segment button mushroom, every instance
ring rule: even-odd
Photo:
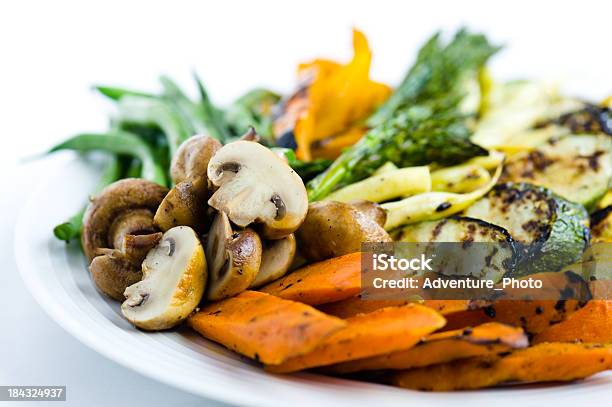
[[[379,223],[385,219],[376,208],[377,204],[371,203],[367,206],[364,202],[359,203],[357,207],[347,203],[332,201],[323,201],[310,204],[307,216],[302,226],[297,230],[296,235],[301,254],[308,260],[317,261],[339,256],[346,254],[361,251],[361,243],[372,242],[392,242],[391,238]]]
[[[192,181],[195,179],[207,176],[207,167],[211,157],[223,146],[218,140],[206,135],[194,135],[180,145],[171,163],[171,177],[174,183],[178,184],[184,181]]]
[[[234,232],[227,215],[223,212],[218,212],[213,221],[208,237],[206,247],[206,256],[209,263],[209,285],[206,299],[214,301],[229,297],[239,293],[247,289],[255,279],[260,267],[262,255],[262,244],[260,238],[253,230],[249,228]]]
[[[168,329],[176,325],[189,316],[199,303],[205,290],[207,271],[207,266],[203,248],[195,232],[190,227],[180,226],[171,229],[164,233],[158,245],[148,253],[142,265],[143,279],[127,288],[124,293],[126,298],[121,307],[122,314],[134,325],[144,330],[159,330]]]
[[[254,223],[262,223],[261,235],[265,239],[280,239],[294,232],[302,223],[306,215],[308,204],[306,189],[301,179],[289,165],[269,149],[255,142],[241,140],[227,144],[215,153],[208,164],[208,178],[218,189],[208,201],[209,205],[218,210],[226,213],[231,221],[242,228]]]
[[[207,210],[208,186],[207,169],[210,159],[222,145],[218,140],[206,135],[195,135],[182,143],[174,157],[171,166],[171,177],[176,186],[172,188],[159,207],[155,215],[155,223],[162,231],[166,231],[176,226],[189,226],[203,233],[208,223]]]
[[[291,266],[296,253],[296,241],[294,235],[292,234],[282,239],[274,240],[262,241],[263,247],[261,264],[255,280],[251,284],[249,288],[256,288],[275,280],[285,275]]]
[[[189,226],[199,232],[204,232],[208,221],[206,211],[208,207],[206,201],[206,187],[201,185],[207,181],[204,177],[193,181],[185,181],[181,182],[171,189],[160,205],[154,217],[154,222],[162,231],[166,231],[176,226]]]
[[[85,214],[82,238],[82,245],[85,253],[91,263],[89,268],[93,281],[101,292],[116,300],[124,300],[123,293],[126,287],[142,279],[141,263],[149,249],[156,245],[161,236],[153,222],[153,214],[167,192],[167,189],[152,182],[140,179],[125,179],[111,184],[92,199]]]

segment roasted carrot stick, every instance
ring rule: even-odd
[[[409,369],[443,363],[478,356],[494,355],[514,349],[528,347],[528,340],[522,329],[496,323],[488,323],[472,328],[468,328],[431,334],[423,339],[419,344],[412,348],[383,355],[351,361],[328,367],[326,371],[343,374],[367,370],[400,369]]]
[[[283,278],[263,287],[260,291],[286,299],[297,301],[312,305],[324,304],[349,298],[359,294],[361,287],[361,253],[353,253],[309,265],[290,274]]]
[[[587,377],[605,370],[612,369],[612,346],[588,344],[544,343],[530,348],[515,351],[506,356],[480,357],[394,373],[389,377],[389,381],[396,386],[413,389],[435,391],[446,391],[490,387],[509,382],[525,382],[530,383],[539,382],[570,381]]]
[[[604,343],[612,343],[612,301],[600,300],[592,300],[587,303],[587,305],[569,316],[563,321],[549,327],[534,337],[533,343],[550,342],[581,342]]]
[[[309,353],[288,360],[282,364],[266,366],[267,371],[278,373],[290,372],[388,353],[409,348],[415,345],[420,339],[443,326],[445,321],[441,315],[429,308],[419,305],[411,304],[405,306],[384,308],[368,314],[363,314],[347,319],[348,325],[328,337]]]
[[[267,364],[279,364],[290,358],[307,353],[313,349],[332,333],[346,326],[346,321],[326,315],[307,305],[282,299],[263,293],[252,291],[245,291],[237,296],[205,306],[188,320],[189,325],[206,338],[217,342],[234,351]]]

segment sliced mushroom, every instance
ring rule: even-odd
[[[218,210],[226,213],[231,221],[242,228],[255,223],[262,223],[262,237],[269,239],[280,239],[294,232],[302,224],[308,209],[308,203],[306,189],[301,179],[289,165],[269,149],[255,142],[241,140],[224,145],[211,159],[208,166],[208,178],[218,189],[208,201],[209,205]]]
[[[224,212],[219,212],[213,221],[208,237],[206,248],[206,256],[209,263],[209,285],[207,293],[207,299],[213,301],[229,297],[239,293],[247,289],[255,279],[261,263],[262,253],[262,244],[258,234],[249,228],[234,232],[227,216]]]
[[[189,316],[199,303],[205,290],[207,271],[207,266],[203,248],[193,229],[185,226],[180,226],[171,229],[166,232],[157,246],[148,253],[142,265],[143,279],[127,288],[124,294],[126,298],[121,307],[122,314],[134,325],[144,330],[159,330],[168,329],[176,325]]]
[[[171,177],[174,183],[178,184],[184,181],[192,181],[199,178],[207,178],[207,168],[210,158],[223,146],[218,140],[206,135],[196,135],[191,137],[181,144],[174,157],[171,164]]]
[[[262,241],[263,247],[261,264],[255,280],[251,283],[250,288],[256,288],[275,280],[285,275],[291,266],[296,253],[296,241],[294,235],[292,234],[282,239],[274,240]]]
[[[370,211],[359,210],[351,204],[333,201],[322,201],[310,204],[307,217],[302,226],[297,230],[296,235],[300,252],[305,259],[312,261],[317,261],[360,251],[362,243],[373,242],[392,242],[391,238],[381,225],[377,216],[372,216]]]
[[[206,178],[199,178],[192,181],[183,181],[177,184],[166,196],[155,213],[154,222],[163,232],[177,226],[189,226],[201,233],[205,230],[208,220],[206,213],[207,206],[205,194],[206,187],[201,185],[206,182]]]
[[[153,219],[154,212],[168,190],[152,182],[140,179],[126,179],[111,184],[92,200],[85,214],[82,238],[82,244],[85,254],[91,262],[89,269],[93,280],[100,291],[116,300],[123,300],[123,292],[126,287],[138,281],[142,277],[141,264],[148,251],[157,244],[161,236],[154,224]]]

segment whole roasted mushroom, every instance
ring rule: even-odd
[[[208,263],[209,283],[206,296],[208,300],[214,301],[233,296],[247,289],[254,281],[260,268],[262,256],[262,244],[258,234],[249,228],[238,231],[234,231],[227,215],[223,212],[218,212],[214,219],[208,235],[205,252]]]
[[[157,244],[161,237],[153,221],[155,211],[167,192],[166,188],[152,182],[141,179],[124,179],[111,184],[92,199],[85,213],[82,237],[82,244],[85,254],[90,261],[90,273],[98,288],[109,297],[119,300],[123,300],[123,292],[127,286],[139,281],[142,276],[140,265],[149,250]]]
[[[385,220],[384,211],[375,203],[360,201],[355,205],[334,201],[321,201],[310,204],[307,217],[302,226],[297,230],[296,235],[301,255],[306,259],[312,261],[317,261],[339,256],[346,254],[361,251],[361,243],[374,242],[392,242],[391,238],[382,226]]]
[[[176,184],[186,181],[192,181],[199,178],[207,178],[207,170],[208,164],[211,158],[223,145],[216,139],[207,135],[194,135],[182,143],[179,147],[171,163],[171,175],[172,181]]]
[[[305,187],[301,179],[289,165],[271,150],[253,141],[240,140],[227,144],[215,153],[208,165],[208,179],[218,188],[208,202],[210,206],[226,214],[232,222],[241,227],[245,227],[255,223],[261,223],[261,237],[268,239],[281,239],[294,232],[303,222],[309,206]]]
[[[155,223],[163,232],[177,226],[190,226],[198,232],[204,232],[209,222],[207,214],[207,201],[209,193],[207,171],[209,161],[215,152],[220,149],[222,145],[218,140],[206,135],[195,135],[182,143],[173,159],[171,167],[171,178],[176,185],[170,191],[160,205],[155,215]]]

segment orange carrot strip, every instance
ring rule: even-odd
[[[478,356],[494,355],[514,349],[528,347],[528,340],[522,329],[496,323],[488,323],[476,327],[431,334],[415,347],[405,350],[369,358],[351,361],[332,366],[327,371],[343,374],[367,370],[398,369],[409,369],[443,363]]]
[[[361,253],[353,253],[309,265],[290,274],[283,278],[263,287],[260,291],[286,299],[302,302],[311,305],[317,305],[341,300],[355,296],[361,291]]]
[[[328,337],[310,353],[290,359],[283,363],[275,366],[270,365],[265,367],[268,371],[278,373],[290,372],[383,354],[409,348],[415,345],[420,339],[443,326],[445,322],[444,318],[436,312],[428,308],[418,305],[412,304],[401,307],[391,307],[378,310],[368,314],[358,315],[347,320],[348,324],[345,328],[338,331]]]
[[[544,343],[530,348],[515,351],[506,356],[488,357],[480,357],[416,369],[402,371],[391,375],[388,380],[396,386],[413,389],[435,391],[445,391],[484,388],[510,382],[525,382],[530,383],[539,382],[570,381],[587,377],[605,370],[612,369],[612,346],[606,346],[590,344]]]
[[[263,293],[252,291],[245,291],[237,296],[205,306],[197,313],[188,319],[189,325],[203,336],[239,353],[264,363],[279,364],[290,358],[309,352],[331,334],[347,325],[345,321],[325,314],[307,305],[282,299]]]
[[[360,296],[356,296],[347,299],[322,305],[316,308],[328,314],[336,316],[340,318],[348,318],[363,313],[368,313],[383,308],[391,306],[400,306],[416,302],[410,299],[402,300],[365,300],[360,298]],[[439,312],[443,315],[447,315],[453,313],[461,311],[465,311],[473,308],[476,302],[469,300],[425,300],[421,304]]]
[[[584,307],[569,316],[563,321],[549,327],[537,335],[533,339],[533,343],[550,342],[579,342],[608,343],[612,343],[612,301],[600,300],[591,300]]]

